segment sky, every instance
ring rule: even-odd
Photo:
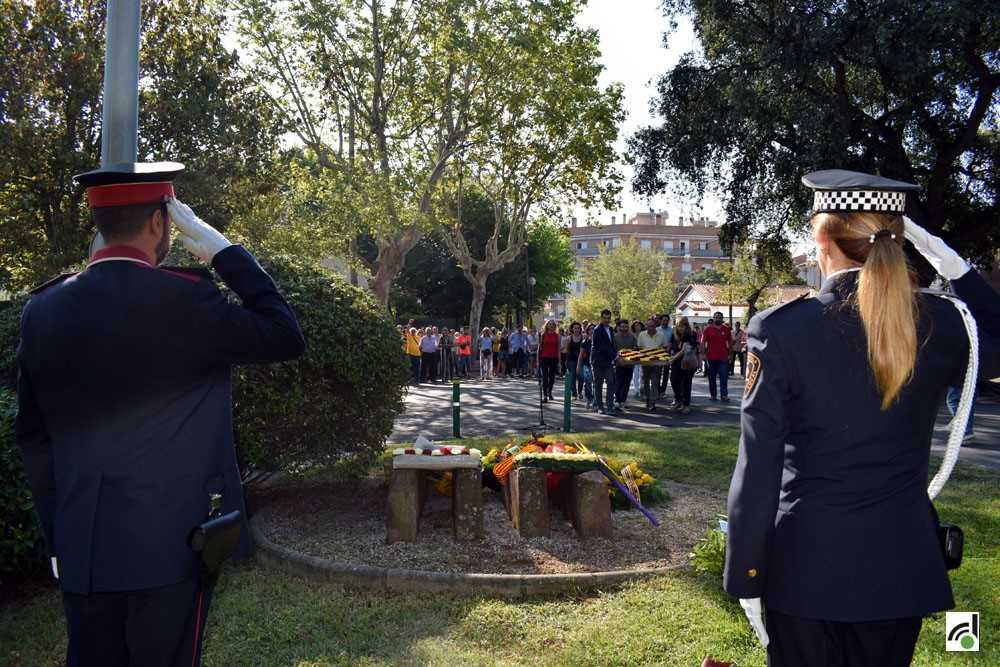
[[[664,34],[668,28],[668,19],[662,15],[658,0],[590,0],[578,20],[580,26],[598,29],[604,70],[600,78],[601,86],[620,81],[624,86],[624,101],[628,115],[621,127],[616,148],[620,155],[624,151],[626,139],[641,127],[658,123],[648,108],[655,93],[655,82],[658,77],[674,66],[682,54],[700,48],[690,21],[679,16],[677,29],[669,36],[668,47],[664,45]],[[631,214],[655,209],[669,211],[668,222],[676,221],[678,214],[703,214],[722,222],[721,202],[713,195],[706,195],[699,209],[695,200],[680,200],[667,194],[657,196],[650,201],[631,192],[632,170],[623,161],[620,168],[625,176],[620,209],[616,211],[590,210],[590,214],[604,224],[610,223],[611,213],[616,213],[619,221],[622,213]],[[578,208],[577,217],[582,221],[588,212]]]

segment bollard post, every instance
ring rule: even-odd
[[[572,383],[573,378],[571,373],[566,372],[564,382],[564,402],[563,425],[563,431],[567,433],[571,432],[572,421],[571,418]]]
[[[461,439],[460,424],[460,380],[456,378],[452,381],[453,387],[452,401],[453,413],[453,437],[457,439]]]

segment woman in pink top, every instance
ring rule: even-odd
[[[557,331],[555,321],[547,320],[544,326],[544,331],[540,339],[538,355],[539,359],[539,367],[541,368],[544,393],[543,401],[554,400],[552,393],[560,356],[560,337]]]

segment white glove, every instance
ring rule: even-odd
[[[170,218],[177,226],[181,232],[178,239],[187,250],[204,262],[210,264],[215,255],[232,244],[225,236],[196,216],[191,208],[174,198],[167,199],[167,207]]]
[[[765,650],[769,643],[769,637],[765,628],[761,602],[761,598],[754,598],[752,599],[740,599],[739,602],[744,611],[762,646]]]
[[[969,264],[940,238],[931,234],[925,229],[904,215],[904,224],[905,236],[942,277],[949,280],[955,280],[961,277],[970,270]]]

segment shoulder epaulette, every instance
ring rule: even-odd
[[[807,291],[797,297],[791,300],[771,307],[757,314],[756,316],[762,319],[788,306],[807,300],[811,298],[811,292]]]
[[[28,293],[33,296],[37,295],[52,287],[56,286],[69,278],[76,276],[79,272],[72,272],[68,273],[65,273],[55,277],[31,289]]]
[[[914,291],[922,294],[936,296],[951,299],[958,299],[958,297],[953,293],[938,289],[928,288],[921,288]]]
[[[214,277],[210,269],[202,267],[174,266],[160,266],[158,269],[176,277],[195,282],[199,282],[203,280],[214,282]]]

